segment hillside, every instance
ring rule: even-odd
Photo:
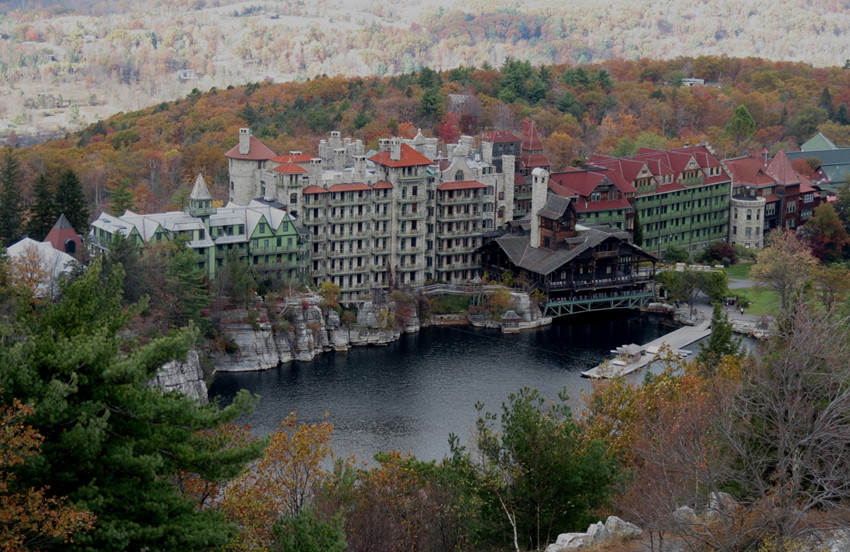
[[[428,67],[446,71],[459,66],[500,67],[508,57],[527,60],[534,65],[595,63],[606,60],[666,59],[698,55],[748,57],[805,62],[817,66],[842,65],[847,54],[844,39],[850,29],[850,1],[813,2],[792,0],[775,9],[755,0],[690,0],[661,2],[616,0],[597,2],[538,0],[510,6],[482,1],[440,0],[436,2],[353,0],[343,6],[327,1],[142,0],[138,2],[98,2],[91,0],[65,0],[61,2],[0,2],[0,75],[0,134],[56,136],[117,112],[140,109],[148,105],[181,97],[194,89],[205,90],[262,81],[301,81],[322,75],[360,77],[400,75]],[[718,73],[692,75],[713,80],[724,77]]]
[[[535,120],[554,170],[561,170],[593,153],[632,154],[638,146],[671,147],[707,140],[722,159],[749,151],[797,149],[797,145],[820,130],[838,144],[850,144],[850,70],[839,68],[814,68],[807,64],[720,57],[701,57],[659,61],[612,61],[573,69],[561,65],[536,68],[525,62],[509,61],[499,70],[456,69],[441,74],[427,68],[415,74],[378,78],[320,78],[302,83],[262,83],[191,93],[177,101],[160,103],[139,111],[118,114],[67,137],[20,150],[26,196],[38,173],[54,178],[69,167],[78,173],[89,198],[91,214],[108,208],[110,193],[126,179],[135,195],[135,209],[144,212],[182,206],[198,172],[204,175],[214,196],[225,199],[228,179],[225,152],[237,143],[238,129],[246,126],[278,155],[293,150],[316,154],[318,141],[332,130],[364,140],[367,149],[376,147],[378,139],[395,135],[412,137],[420,127],[425,135],[439,137],[443,143],[454,143],[460,134],[478,135],[490,129],[506,129],[521,133],[524,119]],[[745,105],[754,119],[756,131],[748,139],[734,140],[723,132],[737,106]],[[717,85],[681,86],[682,78],[693,73],[719,79]]]

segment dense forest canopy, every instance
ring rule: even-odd
[[[258,83],[204,92],[195,90],[182,99],[116,115],[60,139],[20,150],[25,198],[32,199],[31,185],[40,173],[53,179],[69,168],[79,173],[92,214],[106,209],[112,193],[123,186],[133,192],[135,209],[142,212],[181,207],[197,174],[204,174],[214,196],[222,199],[226,196],[227,166],[223,153],[236,144],[239,128],[246,127],[279,155],[294,150],[315,153],[318,141],[333,129],[364,141],[368,148],[376,147],[379,138],[397,135],[412,137],[417,129],[450,143],[460,134],[478,135],[493,128],[521,131],[524,119],[535,120],[554,170],[560,170],[594,153],[628,155],[640,146],[675,147],[707,140],[721,158],[768,149],[796,150],[799,144],[821,130],[837,144],[850,144],[850,68],[816,68],[804,63],[770,62],[757,58],[703,57],[668,60],[609,61],[589,66],[537,66],[511,58],[499,69],[462,67],[440,73],[429,68],[410,74],[379,78],[322,77],[301,83]],[[745,105],[756,127],[747,137],[727,130],[738,107]],[[683,79],[696,74],[707,77],[706,85],[682,86]]]

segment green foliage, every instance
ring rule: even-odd
[[[60,214],[64,214],[75,231],[80,234],[86,234],[88,229],[89,213],[87,205],[80,181],[77,175],[74,171],[69,169],[62,173],[57,184],[55,196],[56,211]]]
[[[128,210],[134,210],[134,197],[132,192],[130,189],[130,182],[129,177],[121,180],[120,186],[110,192],[110,209],[113,215],[120,216],[124,214]]]
[[[31,460],[21,474],[22,484],[38,487],[49,485],[51,492],[98,516],[93,531],[75,536],[75,543],[46,545],[43,550],[194,550],[224,545],[236,532],[214,509],[200,509],[196,500],[180,493],[173,482],[178,473],[192,472],[214,482],[233,477],[249,459],[259,454],[258,446],[226,447],[203,438],[198,433],[231,421],[251,408],[254,399],[244,392],[225,410],[199,405],[196,400],[147,385],[160,366],[173,358],[183,358],[197,333],[190,327],[153,340],[143,347],[121,335],[130,320],[130,312],[122,308],[121,269],[103,274],[99,260],[63,291],[62,299],[37,311],[21,311],[17,320],[0,324],[0,353],[2,401],[9,405],[13,396],[36,408],[29,423],[45,437],[42,453]]]
[[[30,209],[27,231],[29,237],[37,241],[42,241],[50,231],[58,218],[55,205],[53,187],[51,183],[44,174],[40,174],[36,179],[33,188],[33,203]]]
[[[724,136],[733,139],[737,143],[751,138],[755,132],[756,124],[752,116],[746,106],[742,104],[737,107],[731,119],[724,129]]]
[[[200,317],[201,310],[209,304],[210,300],[209,294],[205,280],[205,274],[198,266],[199,257],[196,251],[186,246],[184,240],[178,239],[166,262],[165,282],[166,292],[171,298],[173,302],[169,314],[170,320],[173,325],[179,327],[192,322],[196,325],[201,326],[205,325]]]
[[[21,170],[17,152],[10,146],[6,146],[3,151],[0,168],[0,241],[7,246],[21,240],[23,229],[23,200],[21,192]]]
[[[742,355],[742,344],[739,338],[734,337],[732,326],[720,303],[714,302],[711,326],[711,333],[707,342],[702,345],[696,359],[707,373],[714,374],[724,356],[738,357]]]
[[[828,120],[828,114],[821,108],[812,105],[808,105],[801,108],[791,119],[788,124],[790,134],[794,136],[801,142],[808,139],[816,133],[819,126]]]
[[[603,505],[610,497],[620,477],[616,464],[606,453],[606,444],[600,441],[583,441],[581,426],[573,419],[563,393],[560,402],[550,404],[535,390],[525,388],[509,395],[508,403],[503,403],[500,419],[500,431],[491,427],[497,418],[495,413],[485,412],[481,403],[475,405],[479,413],[474,436],[475,450],[469,451],[459,445],[456,438],[449,439],[452,452],[451,466],[456,471],[463,490],[462,501],[473,505],[470,522],[473,540],[484,548],[502,547],[513,541],[534,550],[554,540],[559,532],[584,530],[593,518],[590,511]]]
[[[686,248],[679,246],[672,245],[667,248],[664,254],[663,259],[665,263],[689,263],[691,259],[689,252]]]
[[[659,273],[655,278],[668,292],[670,299],[675,300],[685,301],[693,308],[694,301],[700,293],[704,293],[714,302],[720,302],[728,292],[727,276],[724,270],[696,270],[686,269],[682,271],[674,270],[666,270]]]
[[[140,258],[138,246],[133,239],[128,238],[117,232],[109,245],[109,249],[104,258],[103,264],[105,274],[111,274],[115,269],[120,269],[124,275],[122,282],[122,296],[125,304],[132,304],[137,302],[144,296],[144,275],[140,265]]]
[[[239,257],[238,253],[235,249],[228,251],[226,259],[226,265],[221,276],[224,293],[231,298],[236,306],[243,306],[247,304],[251,297],[251,293],[256,286],[256,283],[247,266],[245,261]]]
[[[295,517],[285,517],[278,521],[273,529],[274,541],[270,547],[270,551],[289,552],[295,551],[302,552],[342,552],[346,546],[345,534],[343,530],[343,520],[341,516],[337,515],[329,521],[321,521],[313,510],[306,508],[302,508]]]
[[[457,314],[465,313],[469,307],[469,296],[463,295],[440,295],[429,298],[431,306],[431,312],[436,315]]]
[[[508,58],[502,66],[497,86],[497,97],[504,102],[509,103],[519,100],[525,101],[532,105],[536,105],[544,99],[546,95],[547,87],[533,66],[529,62]]]

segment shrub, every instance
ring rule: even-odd
[[[687,249],[679,246],[671,246],[664,252],[663,261],[667,263],[689,263],[691,259],[690,255]]]

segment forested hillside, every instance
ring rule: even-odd
[[[671,147],[707,140],[722,158],[748,151],[791,149],[820,130],[837,143],[850,145],[850,69],[814,68],[807,64],[720,57],[703,57],[658,61],[612,61],[583,67],[549,66],[537,68],[526,62],[510,60],[499,70],[459,68],[441,74],[427,68],[414,74],[377,78],[321,78],[302,83],[256,83],[242,87],[195,92],[182,99],[111,117],[63,139],[20,150],[25,197],[32,198],[31,184],[40,173],[54,179],[68,168],[79,173],[92,214],[109,208],[110,195],[123,186],[133,192],[132,208],[145,212],[182,205],[197,174],[202,172],[216,197],[226,197],[227,165],[223,154],[236,143],[239,127],[248,127],[277,154],[297,150],[315,154],[318,140],[332,130],[364,140],[368,147],[376,147],[378,138],[396,135],[411,137],[419,129],[450,144],[462,133],[477,135],[492,128],[521,131],[524,119],[536,121],[554,170],[560,170],[592,153],[630,154],[640,145]],[[753,135],[734,136],[725,130],[738,106],[746,106],[756,125]],[[683,76],[704,75],[718,84],[692,87],[680,85]]]
[[[427,67],[445,71],[459,66],[500,67],[509,57],[529,61],[534,65],[553,64],[579,65],[613,59],[671,59],[681,55],[723,55],[806,62],[818,66],[843,65],[847,56],[844,38],[850,30],[850,11],[847,0],[819,2],[792,0],[778,7],[753,0],[609,1],[593,2],[540,0],[509,6],[489,1],[464,2],[441,0],[436,2],[353,0],[342,4],[320,0],[305,2],[286,0],[152,0],[108,2],[88,0],[66,0],[62,2],[0,2],[0,131],[28,134],[76,129],[119,111],[141,109],[150,103],[180,98],[196,87],[203,90],[268,80],[279,82],[327,76],[365,77],[409,74]],[[729,78],[720,72],[691,75],[712,80]]]

